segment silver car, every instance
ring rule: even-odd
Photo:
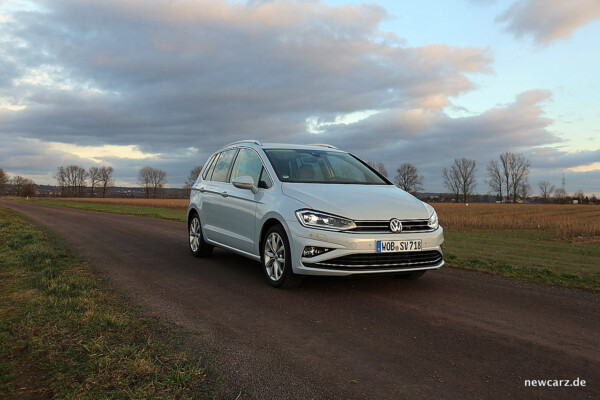
[[[339,276],[355,274],[389,273],[411,278],[419,277],[428,270],[439,269],[444,263],[442,256],[443,232],[434,208],[398,188],[387,179],[355,156],[329,145],[264,144],[254,140],[245,140],[226,145],[210,157],[192,189],[188,214],[189,248],[194,257],[210,256],[214,246],[229,250],[260,262],[267,280],[273,287],[291,287],[297,285],[304,275],[322,275]]]

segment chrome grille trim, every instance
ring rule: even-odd
[[[393,233],[389,228],[390,220],[358,220],[354,221],[357,227],[355,229],[345,231],[352,233]],[[420,219],[418,220],[401,220],[403,228],[402,231],[396,233],[410,233],[429,232],[434,231],[428,225],[428,219]]]
[[[415,268],[437,267],[443,260],[442,254],[434,249],[429,251],[407,252],[385,253],[360,253],[343,256],[318,262],[302,262],[306,267],[326,269],[351,270],[365,270]]]

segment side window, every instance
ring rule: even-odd
[[[272,181],[269,176],[264,167],[261,169],[261,173],[258,186],[259,188],[268,189],[273,185]]]
[[[253,151],[249,149],[241,149],[238,154],[234,163],[231,175],[231,180],[241,176],[248,176],[252,177],[256,185],[258,185],[263,165],[258,155]]]
[[[205,166],[202,171],[202,178],[205,179],[206,179],[208,172],[209,171],[210,171],[216,158],[217,158],[218,154],[210,158],[210,159],[205,165]]]
[[[216,161],[214,170],[211,180],[216,181],[222,182],[226,182],[228,173],[232,162],[237,150],[233,149],[222,152],[218,160]]]
[[[207,171],[206,179],[211,181],[215,166],[220,156],[220,153],[219,153],[215,155],[214,160],[210,166]]]

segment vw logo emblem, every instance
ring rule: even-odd
[[[398,232],[402,231],[402,222],[399,220],[395,218],[394,218],[390,220],[389,226],[391,231],[394,232]]]

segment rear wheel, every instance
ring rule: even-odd
[[[402,273],[395,275],[396,278],[405,279],[417,279],[423,276],[427,271],[423,271],[417,271]]]
[[[286,234],[284,230],[281,226],[277,225],[270,228],[266,233],[262,242],[261,250],[263,271],[269,284],[274,287],[288,288],[297,286],[302,281],[302,276],[293,273],[291,262],[291,252],[289,242]]]
[[[193,214],[190,219],[188,224],[189,242],[189,248],[191,253],[196,257],[207,257],[211,255],[214,247],[205,242],[202,233],[202,229],[201,225],[200,220],[197,214]]]

